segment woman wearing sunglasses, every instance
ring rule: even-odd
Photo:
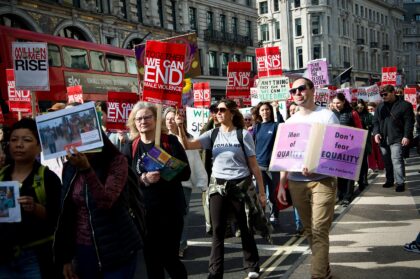
[[[244,122],[242,114],[238,110],[236,103],[230,100],[222,100],[215,109],[218,121],[221,125],[212,144],[213,129],[204,133],[197,140],[187,140],[182,127],[182,121],[177,120],[182,142],[186,149],[208,149],[212,147],[213,161],[212,175],[208,193],[212,231],[212,248],[210,257],[208,278],[223,278],[224,242],[227,213],[233,211],[241,232],[244,260],[244,269],[248,271],[248,278],[259,278],[259,257],[253,233],[257,231],[252,224],[248,223],[250,214],[261,219],[264,228],[258,228],[263,235],[268,237],[269,228],[260,204],[265,208],[266,198],[261,173],[255,155],[255,149],[252,137],[244,128]],[[259,202],[252,182],[252,175],[255,176],[259,190]],[[242,133],[243,147],[239,140],[237,130]]]
[[[339,93],[333,98],[334,113],[339,120],[341,125],[359,128],[363,129],[360,119],[359,115],[353,109],[343,93]],[[342,206],[348,206],[353,198],[354,188],[354,181],[352,180],[341,178],[337,178],[337,191],[338,197],[341,202]]]

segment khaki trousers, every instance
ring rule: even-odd
[[[335,201],[337,188],[336,178],[329,177],[318,181],[301,182],[295,181],[289,181],[289,188],[294,206],[296,207],[300,216],[304,229],[305,235],[308,239],[312,253],[311,266],[311,276],[318,278],[326,278],[329,261],[329,231],[333,220]]]

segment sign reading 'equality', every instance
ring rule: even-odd
[[[16,89],[21,90],[26,90],[49,91],[49,82],[48,59],[47,43],[14,42],[12,44],[12,49],[13,65],[15,73]]]

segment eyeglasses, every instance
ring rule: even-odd
[[[136,123],[137,122],[141,122],[143,120],[146,122],[150,121],[154,116],[153,115],[149,115],[147,116],[139,117],[135,118]]]
[[[291,95],[295,95],[296,93],[296,91],[302,92],[306,90],[307,89],[306,85],[301,85],[296,88],[293,88],[289,90],[289,92]]]
[[[388,92],[381,92],[380,95],[382,97],[386,97],[388,94]]]
[[[222,108],[224,107],[220,108],[216,108],[212,111],[215,113],[218,113],[220,110],[221,113],[225,113],[227,110],[227,108]]]

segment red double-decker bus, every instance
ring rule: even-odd
[[[66,86],[81,85],[82,87],[85,100],[106,100],[108,91],[138,93],[138,84],[136,62],[133,50],[118,48],[107,45],[103,45],[82,41],[70,39],[8,27],[0,26],[0,85],[1,95],[4,101],[8,99],[7,92],[6,74],[5,69],[13,69],[12,50],[12,43],[16,41],[25,42],[47,42],[48,49],[50,91],[37,91],[36,95],[42,106],[43,101],[47,101],[47,107],[52,102],[62,101],[67,102]]]

